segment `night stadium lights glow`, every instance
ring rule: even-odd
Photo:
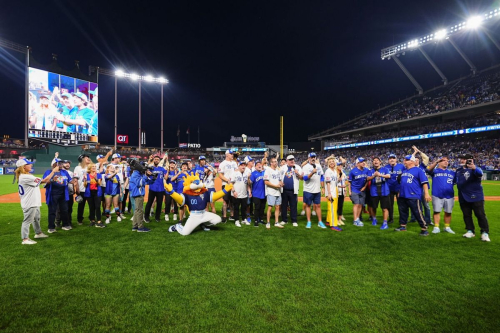
[[[150,75],[141,76],[137,74],[133,73],[125,73],[124,71],[120,70],[116,70],[115,73],[114,73],[116,77],[128,78],[135,81],[139,81],[154,82],[158,83],[163,84],[169,83],[170,82],[166,79],[162,77],[156,78]]]
[[[471,30],[479,28],[484,23],[494,18],[498,19],[500,15],[500,8],[497,8],[481,15],[473,16],[466,21],[452,25],[448,28],[442,29],[434,33],[417,38],[407,42],[388,47],[381,50],[381,59],[383,60],[402,53],[409,49],[414,50],[421,46],[433,41],[435,42],[440,40],[447,39],[452,35],[460,32],[464,30]]]

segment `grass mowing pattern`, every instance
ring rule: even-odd
[[[149,223],[152,232],[145,234],[132,233],[130,218],[119,224],[115,217],[107,229],[99,229],[76,225],[74,230],[58,232],[32,246],[22,246],[20,236],[22,213],[19,204],[2,204],[0,208],[0,282],[0,329],[9,332],[36,331],[167,331],[175,332],[198,331],[239,331],[243,332],[274,331],[300,332],[309,331],[363,331],[410,332],[441,331],[459,332],[497,331],[500,326],[499,289],[500,243],[498,222],[500,215],[500,202],[486,202],[486,211],[490,222],[492,243],[479,242],[479,232],[475,239],[462,239],[464,225],[457,203],[451,224],[457,235],[443,234],[418,237],[419,227],[412,223],[407,233],[396,233],[391,230],[382,231],[368,223],[362,229],[352,226],[352,206],[348,202],[345,206],[347,224],[343,233],[319,229],[314,222],[311,230],[305,229],[305,218],[300,216],[298,229],[287,225],[285,230],[248,226],[237,228],[231,223],[221,225],[211,232],[198,232],[186,237],[166,232],[171,223]],[[42,230],[47,229],[47,207],[42,206]]]

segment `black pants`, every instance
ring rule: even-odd
[[[467,201],[460,202],[460,207],[462,211],[466,229],[474,232],[475,228],[472,217],[472,211],[478,220],[478,224],[481,229],[481,233],[486,232],[484,233],[489,233],[489,226],[484,207],[484,199],[483,201],[471,202],[465,202]]]
[[[167,215],[170,213],[172,202],[174,203],[174,214],[178,214],[178,206],[174,200],[172,198],[170,194],[165,194],[165,214]]]
[[[156,204],[155,219],[160,221],[160,217],[162,208],[163,200],[163,196],[164,192],[160,192],[152,191],[150,188],[148,196],[148,200],[146,206],[144,215],[146,220],[150,220],[149,219],[151,208],[155,198],[156,198]]]
[[[69,226],[67,201],[65,199],[65,193],[58,195],[51,194],[50,203],[48,206],[49,210],[48,221],[48,229],[55,229],[55,221],[57,209],[59,207],[62,223],[65,227]]]
[[[125,189],[123,198],[121,204],[121,210],[122,214],[124,212],[127,205],[127,199],[129,195],[129,189]],[[130,200],[129,201],[129,212],[131,207]]]
[[[90,196],[91,197],[87,198],[89,205],[89,218],[91,222],[95,222],[96,220],[100,222],[101,220],[101,206],[100,208],[101,201],[101,197],[97,195],[99,194],[97,190],[90,190]]]
[[[388,219],[389,221],[393,221],[394,205],[394,201],[395,203],[394,197],[396,197],[396,201],[399,208],[399,195],[398,197],[399,192],[393,192],[391,191],[389,196],[390,202],[389,211],[389,215]]]
[[[233,215],[232,215],[235,220],[240,220],[238,217],[238,211],[240,211],[241,217],[241,221],[243,221],[246,219],[246,215],[247,203],[248,198],[240,198],[242,199],[232,197],[233,207]]]
[[[398,201],[399,215],[399,222],[401,226],[405,226],[407,223],[409,213],[408,210],[412,212],[416,219],[422,229],[426,229],[427,227],[424,217],[419,199],[414,199],[402,198],[400,197]]]
[[[252,200],[255,206],[254,211],[254,220],[257,221],[263,221],[265,207],[266,205],[266,199],[264,198],[262,199],[254,197],[253,196]]]
[[[68,213],[68,217],[69,225],[72,225],[72,216],[74,200],[74,195],[70,194],[69,196],[69,200],[67,201]],[[62,222],[61,221],[61,217],[60,212],[59,206],[56,212],[56,217],[55,221],[58,223]]]
[[[343,214],[343,208],[345,196],[343,195],[339,195],[338,198],[338,203],[337,212],[338,216],[342,216]]]
[[[247,205],[248,215],[250,216],[254,215],[254,204],[252,198],[247,198]]]
[[[86,198],[82,195],[83,200],[81,201],[83,202],[78,203],[77,218],[78,223],[82,223],[84,218],[83,216],[85,208],[85,204],[88,198]]]
[[[288,206],[290,206],[290,216],[293,223],[297,222],[297,204],[298,200],[296,194],[294,194],[294,190],[283,190],[283,192],[281,195],[282,200],[281,209],[281,213],[282,221],[287,222],[288,222],[287,211]]]

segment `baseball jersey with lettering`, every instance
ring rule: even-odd
[[[41,179],[30,174],[21,174],[19,177],[18,186],[18,190],[21,201],[21,205],[22,209],[27,209],[33,207],[41,207],[41,195],[39,187]]]

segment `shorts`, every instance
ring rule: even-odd
[[[388,210],[390,206],[390,201],[389,196],[371,196],[371,206],[373,209],[377,209],[380,202],[380,206],[382,209],[386,209]]]
[[[281,196],[277,196],[267,195],[267,202],[268,206],[277,206],[281,205]]]
[[[321,193],[313,193],[303,191],[303,203],[309,206],[314,203],[315,204],[320,204],[321,202]]]
[[[351,193],[351,194],[350,198],[353,204],[355,204],[364,205],[365,203],[366,194],[365,192],[362,192],[358,193]]]
[[[120,194],[113,194],[115,195],[109,194],[104,194],[104,197],[107,198],[113,198],[117,196],[120,196]]]
[[[228,205],[231,201],[231,191],[228,191],[228,192],[224,194],[223,199]]]
[[[432,200],[433,210],[435,213],[439,213],[444,209],[445,214],[446,213],[450,213],[451,215],[455,202],[454,198],[450,198],[448,199],[444,198],[440,198],[433,196],[432,195]]]

